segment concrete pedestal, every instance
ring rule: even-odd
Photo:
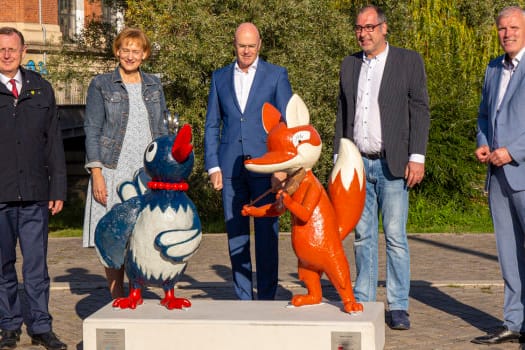
[[[372,350],[383,349],[385,340],[384,307],[382,303],[364,303],[364,313],[348,314],[342,311],[340,303],[326,303],[296,308],[288,307],[288,301],[247,301],[197,300],[193,299],[191,308],[184,310],[168,310],[159,304],[159,300],[147,300],[135,310],[121,310],[113,309],[110,303],[83,321],[83,350],[119,350],[170,349],[199,350],[203,349],[226,350],[296,350]]]

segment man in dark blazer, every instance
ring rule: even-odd
[[[64,152],[52,86],[37,73],[19,67],[26,52],[23,35],[14,28],[3,26],[0,30],[0,144],[0,257],[0,326],[2,337],[0,341],[0,349],[15,348],[20,338],[22,324],[24,320],[33,345],[42,345],[48,349],[58,350],[67,348],[52,331],[52,319],[48,309],[50,286],[47,264],[48,218],[49,214],[54,215],[61,211],[66,197],[66,173]],[[19,241],[23,260],[22,270],[25,294],[29,308],[23,317],[18,290],[17,274],[15,269],[17,240]]]
[[[519,7],[513,6],[502,10],[496,20],[499,40],[505,53],[491,61],[486,70],[478,116],[477,148],[475,154],[479,161],[488,165],[487,185],[490,206],[498,252],[498,258],[505,286],[503,313],[503,327],[499,327],[496,331],[473,339],[472,342],[480,344],[496,344],[506,342],[516,342],[525,339],[525,325],[524,321],[525,311],[525,194],[525,66],[523,62],[525,51],[525,11]]]
[[[368,6],[360,10],[355,25],[355,34],[362,51],[347,57],[343,60],[340,73],[340,92],[335,131],[335,155],[341,136],[353,140],[362,154],[367,179],[365,208],[355,231],[355,253],[357,274],[354,289],[356,299],[361,302],[375,301],[378,278],[378,218],[381,214],[386,243],[387,261],[387,302],[389,311],[387,321],[392,329],[409,329],[408,304],[410,281],[410,259],[406,231],[406,224],[408,213],[408,189],[421,182],[424,175],[424,164],[430,121],[424,64],[420,55],[416,52],[391,46],[386,42],[387,28],[386,17],[382,10],[374,6]]]
[[[211,183],[216,190],[222,190],[222,196],[234,285],[237,296],[242,300],[253,300],[252,271],[250,248],[250,231],[249,218],[241,215],[241,208],[263,193],[280,179],[268,175],[249,172],[244,168],[243,161],[251,157],[258,157],[266,153],[266,141],[267,135],[263,128],[261,115],[263,103],[268,102],[275,106],[284,115],[287,103],[292,94],[287,72],[285,68],[267,63],[258,56],[261,45],[261,38],[255,25],[251,23],[243,23],[236,29],[234,43],[236,61],[228,66],[213,72],[208,102],[205,129],[205,167],[209,174]],[[255,240],[255,257],[257,277],[257,298],[267,300],[274,299],[278,278],[278,218],[254,218]],[[259,204],[268,203],[274,199],[274,195],[267,195]]]

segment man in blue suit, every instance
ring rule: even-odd
[[[525,67],[522,62],[525,50],[525,13],[519,6],[504,8],[496,19],[499,40],[505,54],[491,61],[486,70],[481,102],[479,109],[476,157],[480,162],[488,164],[487,186],[489,193],[489,203],[492,216],[500,266],[505,285],[504,299],[503,326],[494,332],[473,339],[472,342],[480,344],[494,344],[519,341],[525,330],[524,317],[525,285],[525,152]]]
[[[243,23],[236,29],[234,41],[236,61],[223,68],[213,72],[208,102],[205,129],[205,165],[214,189],[222,191],[223,205],[235,291],[240,300],[253,300],[252,272],[250,248],[250,231],[249,218],[241,215],[241,208],[254,199],[279,182],[279,176],[251,173],[244,168],[244,160],[263,155],[266,151],[266,141],[267,135],[263,127],[261,115],[262,107],[265,102],[272,103],[284,116],[286,106],[292,94],[287,72],[285,68],[267,63],[258,56],[262,41],[255,25],[251,23]],[[255,257],[257,276],[257,299],[266,300],[274,299],[278,280],[278,218],[254,218],[255,240]],[[257,204],[262,204],[274,201],[274,196],[268,195]]]

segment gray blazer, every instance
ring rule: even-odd
[[[498,140],[499,147],[506,147],[513,161],[503,166],[503,170],[509,186],[515,191],[525,191],[525,120],[524,116],[525,106],[525,64],[521,63],[517,65],[508,86],[501,104],[499,112],[497,110],[497,102],[501,73],[503,69],[503,56],[500,56],[490,62],[486,70],[482,94],[482,98],[479,109],[478,120],[477,146],[487,145],[493,150],[494,137]],[[498,121],[498,128],[495,128],[496,116]]]
[[[390,46],[379,91],[379,104],[381,123],[381,129],[386,159],[390,172],[397,177],[403,177],[410,154],[426,154],[429,126],[430,126],[429,103],[426,82],[426,75],[422,58],[417,52],[405,49]],[[335,129],[334,152],[337,155],[340,137],[344,137],[353,140],[353,132],[359,75],[362,64],[363,51],[345,57],[342,63],[340,73],[340,91]]]

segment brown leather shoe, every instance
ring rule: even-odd
[[[486,335],[477,337],[471,340],[472,343],[479,344],[499,344],[509,342],[519,342],[522,337],[522,333],[508,330],[506,327],[502,327],[495,332],[494,333],[490,333]]]
[[[18,341],[19,343],[20,339],[21,330],[13,330],[15,331],[7,330],[2,330],[0,333],[2,337],[0,340],[0,350],[11,349],[13,349],[17,347],[17,343]]]
[[[51,330],[50,332],[39,334],[35,334],[31,335],[32,345],[40,345],[44,346],[48,350],[67,350],[67,345],[61,342],[55,334]]]

